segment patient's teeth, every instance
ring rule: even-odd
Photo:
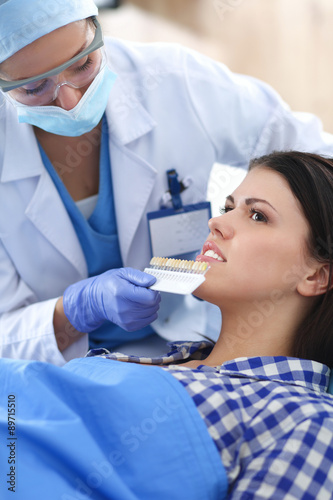
[[[212,250],[208,250],[203,254],[206,256],[208,256],[215,259],[219,261],[223,261],[223,259],[216,253]]]

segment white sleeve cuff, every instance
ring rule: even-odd
[[[84,335],[77,341],[68,347],[61,353],[58,348],[56,339],[54,334],[53,321],[54,309],[58,298],[45,301],[27,306],[11,312],[2,314],[0,318],[0,357],[42,361],[61,366],[71,359],[85,355],[88,349],[88,335]]]
[[[89,349],[88,334],[85,334],[81,337],[75,342],[65,349],[63,350],[62,355],[65,361],[67,362],[75,358],[84,357]]]

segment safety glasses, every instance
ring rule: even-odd
[[[0,78],[0,89],[5,93],[18,88],[28,86],[28,85],[51,77],[59,74],[74,64],[79,61],[84,57],[92,53],[104,45],[102,31],[101,27],[95,15],[92,20],[96,28],[95,34],[94,38],[89,46],[81,52],[68,61],[57,67],[51,70],[36,76],[25,79],[13,81],[7,81]]]

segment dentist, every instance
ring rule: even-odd
[[[160,295],[148,289],[155,279],[136,269],[144,269],[151,256],[147,214],[160,208],[163,197],[168,190],[166,171],[174,167],[183,179],[191,175],[192,184],[182,195],[184,203],[191,204],[205,200],[211,166],[216,162],[247,168],[250,158],[275,150],[295,148],[333,155],[333,137],[322,132],[320,120],[310,115],[293,113],[270,87],[252,78],[233,74],[221,64],[178,46],[136,44],[113,39],[104,41],[93,0],[0,0],[0,356],[40,360],[59,365],[85,354],[89,346],[112,348],[123,342],[146,338],[181,339],[185,335],[194,340],[206,332],[207,307],[193,298],[163,297],[158,318]]]

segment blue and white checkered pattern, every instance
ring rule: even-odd
[[[164,366],[188,391],[207,426],[209,432],[219,451],[228,476],[229,486],[229,498],[233,500],[244,499],[332,500],[333,496],[333,398],[327,392],[330,370],[324,365],[312,361],[285,357],[237,358],[218,367],[210,367],[202,365],[195,369],[175,364]],[[179,363],[183,359],[204,359],[212,346],[208,342],[180,343],[170,344],[171,352],[159,358],[134,358],[136,362],[155,364]],[[122,354],[92,351],[88,354],[125,360]],[[130,356],[126,361],[134,361]]]

